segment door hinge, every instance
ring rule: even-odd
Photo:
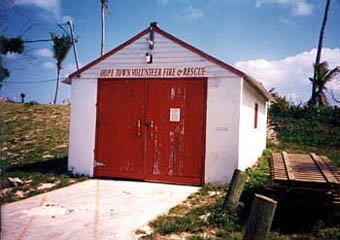
[[[94,167],[98,167],[105,166],[105,164],[101,162],[94,160]]]

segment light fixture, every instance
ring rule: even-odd
[[[152,54],[146,53],[146,62],[149,64],[151,64],[153,60],[153,58]]]
[[[149,45],[149,49],[151,49],[152,51],[154,44],[154,40],[148,39],[147,39]]]
[[[157,26],[157,22],[152,22],[150,25],[150,34],[148,39],[147,40],[149,44],[149,48],[151,51],[154,47],[154,28],[155,28],[159,27]]]

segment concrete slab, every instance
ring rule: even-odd
[[[92,239],[96,240],[113,239],[132,239],[134,231],[153,218],[186,199],[190,194],[195,192],[199,189],[198,187],[127,181],[103,180],[90,180],[50,192],[17,202],[5,205],[1,207],[1,222],[2,226],[1,239],[6,240],[21,240],[52,239],[56,240],[73,239]]]

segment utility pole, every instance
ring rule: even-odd
[[[105,10],[106,0],[101,0],[101,29],[102,33],[101,44],[101,56],[104,55],[105,41]]]
[[[66,24],[68,24],[70,29],[71,37],[73,48],[74,54],[77,70],[79,70],[79,66],[77,52],[74,36],[74,26],[71,20],[70,20],[66,22],[68,23]]]

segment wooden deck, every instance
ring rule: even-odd
[[[340,171],[338,170],[336,165],[325,156],[319,156],[313,153],[309,154],[289,154],[285,152],[280,153],[273,153],[270,163],[271,171],[271,176],[270,189],[290,189],[288,190],[295,189],[308,192],[323,192],[326,194],[330,194],[331,203],[334,208],[334,215],[340,216]]]

